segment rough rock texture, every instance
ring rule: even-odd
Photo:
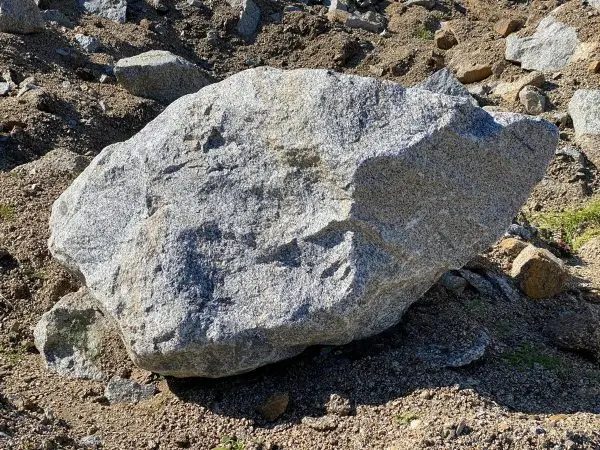
[[[170,375],[219,377],[243,372],[295,355],[312,344],[341,344],[382,331],[397,322],[411,303],[420,297],[446,270],[460,266],[501,236],[534,184],[540,180],[557,145],[557,128],[537,119],[508,113],[489,114],[466,100],[376,80],[321,70],[280,71],[269,67],[244,71],[174,103],[129,141],[107,147],[57,200],[52,210],[50,251],[63,265],[81,276],[108,313],[117,321],[133,361],[149,371]]]
[[[550,71],[559,70],[569,63],[579,43],[576,29],[558,21],[552,16],[548,16],[540,22],[533,36],[520,38],[513,34],[509,35],[506,40],[505,58],[511,61],[520,62],[522,68],[527,70]]]
[[[562,261],[547,250],[539,248],[529,244],[514,260],[510,275],[517,279],[523,292],[529,297],[537,299],[549,298],[565,290],[568,273]]]
[[[40,12],[36,4],[33,0],[0,0],[0,32],[26,34],[37,32],[44,28],[44,21]]]
[[[260,16],[261,14],[260,9],[253,0],[229,0],[228,3],[233,7],[239,9],[239,19],[236,28],[237,33],[247,39],[251,39],[254,35],[260,23]]]
[[[449,68],[443,68],[430,76],[417,87],[434,92],[453,96],[462,97],[469,100],[474,106],[477,106],[477,102],[471,95],[467,89],[457,79]]]
[[[586,135],[600,135],[600,90],[577,90],[571,100],[568,107],[568,111],[572,119],[576,135],[578,137]]]
[[[95,362],[100,356],[102,349],[102,338],[109,325],[105,317],[98,308],[95,301],[90,297],[86,289],[82,289],[75,293],[69,294],[61,299],[50,311],[44,314],[34,330],[35,344],[41,355],[48,369],[61,375],[76,378],[101,379],[104,375]]]
[[[533,86],[528,85],[523,88],[519,93],[519,97],[520,103],[524,106],[527,113],[534,115],[538,115],[542,113],[546,110],[546,105],[547,101],[542,91]]]
[[[577,90],[573,96],[568,106],[568,110],[573,122],[577,142],[582,148],[586,156],[596,167],[600,167],[600,90]]]
[[[163,103],[169,103],[184,95],[198,91],[210,82],[207,76],[199,67],[179,56],[167,51],[153,50],[132,57],[119,60],[114,69],[115,74],[119,83],[130,92],[135,95],[156,100]]]
[[[126,16],[127,4],[126,0],[79,0],[79,5],[86,11],[91,14],[98,15],[122,24],[126,22]]]
[[[105,389],[104,395],[109,402],[114,403],[137,403],[152,398],[156,391],[155,387],[152,385],[143,385],[133,380],[125,379],[115,376],[108,383]]]

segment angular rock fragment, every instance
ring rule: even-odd
[[[108,383],[105,389],[104,395],[110,403],[137,403],[152,398],[156,391],[155,387],[152,385],[143,385],[133,380],[125,379],[115,376]]]
[[[548,16],[540,22],[533,36],[520,38],[513,34],[509,35],[506,40],[505,58],[510,61],[520,62],[522,68],[528,70],[536,70],[544,72],[560,70],[569,63],[577,48],[580,43],[575,29],[558,21],[552,16]]]
[[[33,0],[0,0],[0,32],[9,33],[28,34],[40,31],[44,28],[44,21],[40,12],[36,4]]]
[[[170,103],[180,97],[197,91],[209,83],[209,78],[201,68],[181,57],[166,51],[153,50],[132,57],[119,60],[114,69],[115,76],[120,84],[131,93],[138,96],[153,99],[166,104]]]
[[[102,343],[103,335],[109,327],[107,320],[84,288],[79,291],[65,296],[48,312],[44,314],[34,330],[35,344],[43,358],[45,364],[48,369],[61,375],[75,378],[102,379],[104,375],[96,363],[102,351]]]
[[[54,204],[51,221],[50,251],[62,264],[79,275],[121,329],[128,352],[138,366],[164,375],[218,377],[240,373],[292,356],[313,344],[337,345],[378,333],[399,321],[405,310],[448,270],[460,267],[500,237],[536,182],[542,178],[559,139],[555,126],[530,117],[507,113],[489,114],[464,99],[381,81],[322,70],[283,71],[269,67],[247,70],[177,101],[129,141],[108,146]]]
[[[468,61],[464,61],[458,66],[456,76],[459,81],[466,84],[481,81],[488,77],[492,75],[492,67],[488,64],[475,64]]]
[[[525,22],[521,19],[515,18],[503,18],[494,24],[494,29],[497,33],[503,37],[506,37],[522,28]]]
[[[78,0],[80,7],[84,9],[88,13],[100,16],[114,21],[120,23],[126,23],[126,18],[127,4],[126,0]]]
[[[254,2],[253,0],[229,0],[228,3],[233,7],[240,10],[238,23],[236,26],[236,31],[242,36],[247,39],[251,39],[254,35],[260,23],[261,12],[258,6]]]

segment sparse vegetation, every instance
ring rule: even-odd
[[[421,38],[419,39],[428,40],[433,40],[434,38],[434,32],[426,27],[425,25],[422,25],[416,29],[415,32],[415,36]]]
[[[246,447],[244,441],[234,436],[233,437],[229,436],[225,436],[221,438],[221,443],[212,450],[244,450]]]
[[[407,413],[402,413],[396,416],[395,421],[396,424],[401,425],[408,425],[413,421],[419,418],[419,417],[416,413],[412,412],[405,412]]]
[[[600,235],[600,198],[596,198],[580,208],[568,210],[561,212],[551,212],[538,214],[532,217],[532,222],[544,231],[555,234],[559,234],[561,239],[573,249],[576,250],[593,237]]]
[[[10,221],[14,218],[15,212],[14,207],[4,204],[0,204],[0,218],[6,221]]]
[[[525,370],[530,369],[537,365],[541,366],[546,369],[561,372],[564,368],[564,362],[562,358],[549,354],[538,347],[530,343],[527,343],[514,350],[511,350],[503,353],[502,358],[514,367],[520,370]]]

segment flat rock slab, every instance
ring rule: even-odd
[[[131,57],[119,60],[113,70],[119,83],[132,94],[142,97],[156,100],[162,103],[168,104],[182,96],[199,90],[210,82],[206,74],[197,66],[181,57],[166,51],[153,50]]]
[[[40,31],[44,28],[44,22],[41,13],[36,4],[33,0],[0,0],[0,32],[9,33],[28,34]]]
[[[548,16],[540,22],[534,34],[528,37],[518,37],[514,34],[509,35],[506,40],[505,58],[510,61],[520,62],[522,68],[528,70],[535,70],[546,72],[560,70],[569,63],[580,42],[575,29],[558,21],[552,16]]]
[[[325,70],[280,70],[266,67],[245,71],[178,100],[130,140],[106,147],[54,204],[51,219],[50,251],[63,265],[81,277],[103,308],[118,324],[130,357],[142,368],[165,375],[219,377],[241,373],[298,354],[308,346],[318,344],[334,345],[376,334],[397,323],[407,309],[448,269],[459,268],[502,235],[533,186],[541,179],[556,148],[559,133],[553,125],[531,117],[507,113],[489,114],[466,99]]]
[[[79,0],[80,7],[90,14],[97,15],[109,19],[122,24],[126,22],[126,18],[127,4],[126,0]]]

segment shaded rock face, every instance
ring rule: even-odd
[[[579,43],[576,29],[558,21],[552,16],[548,16],[540,22],[535,32],[532,36],[520,38],[513,34],[509,35],[506,40],[505,58],[510,61],[520,62],[523,69],[530,70],[536,70],[544,72],[559,70],[569,63]]]
[[[119,60],[114,69],[118,82],[126,89],[133,94],[141,97],[148,98],[167,104],[184,95],[195,92],[209,83],[208,77],[199,67],[183,58],[166,51],[153,50],[131,57]]]
[[[219,377],[240,373],[292,356],[313,344],[340,344],[378,333],[398,322],[406,309],[448,269],[459,267],[500,237],[536,182],[541,179],[559,138],[555,127],[538,119],[514,114],[490,115],[466,99],[415,89],[405,89],[397,84],[322,70],[281,71],[270,67],[245,71],[177,101],[130,140],[107,147],[52,206],[50,247],[53,256],[81,278],[118,324],[131,358],[142,368],[165,375]]]
[[[421,83],[418,87],[430,91],[448,95],[467,98],[474,106],[477,106],[477,102],[471,95],[467,89],[456,77],[450,69],[446,67],[436,72]]]
[[[33,0],[0,0],[0,32],[23,34],[33,33],[44,29],[44,21],[40,12],[36,4]]]
[[[126,16],[127,4],[126,0],[78,0],[80,7],[90,14],[101,16],[119,23],[126,23]]]
[[[98,308],[93,298],[91,298],[85,288],[79,291],[65,296],[48,312],[44,314],[34,330],[35,344],[41,355],[48,369],[61,375],[74,378],[101,379],[105,376],[95,363],[102,351],[102,342],[104,334],[110,326],[107,320]]]

